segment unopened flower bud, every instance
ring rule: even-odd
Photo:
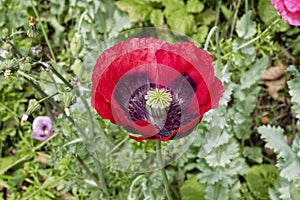
[[[74,37],[72,38],[70,46],[71,52],[72,55],[74,56],[78,56],[78,55],[82,49],[83,48],[83,44],[84,44],[82,35],[79,33],[75,33]]]
[[[74,63],[71,65],[71,68],[76,76],[80,77],[80,76],[82,72],[82,61],[79,59],[75,59]]]
[[[24,113],[28,115],[28,116],[30,115],[35,111],[39,109],[41,108],[39,107],[41,107],[39,102],[35,99],[30,99],[29,102],[28,108],[26,112]]]
[[[38,33],[38,32],[35,25],[35,21],[34,17],[31,16],[30,20],[29,21],[29,28],[27,32],[27,36],[30,38],[34,38],[37,37]]]
[[[64,94],[64,98],[65,112],[67,116],[70,116],[70,109],[69,109],[71,105],[75,103],[76,100],[73,93],[71,92],[67,92],[65,93]]]
[[[29,116],[25,113],[25,115],[24,113],[21,119],[20,125],[23,126],[24,126],[24,125],[27,120]]]
[[[64,110],[67,117],[71,116],[70,115],[70,110],[67,106]]]
[[[31,16],[29,22],[29,26],[35,26],[35,20],[33,16]]]

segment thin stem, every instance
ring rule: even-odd
[[[216,9],[216,17],[215,26],[218,26],[220,15],[220,5],[221,1],[217,0]]]
[[[102,168],[101,169],[101,164],[97,159],[92,156],[95,164],[96,166],[96,168],[98,176],[99,179],[104,192],[108,197],[109,195],[109,193],[105,179],[103,175]]]
[[[220,70],[221,70],[221,56],[220,41],[219,37],[220,33],[220,29],[217,29],[216,32],[215,40],[216,40],[217,56],[217,69]],[[216,11],[217,11],[216,15],[216,19],[215,26],[217,26],[218,27],[220,15],[220,7],[221,1],[217,0]]]
[[[80,32],[80,30],[83,19],[87,13],[87,11],[84,11],[81,16],[78,23],[77,28],[77,32]]]
[[[108,152],[107,155],[109,155],[119,148],[122,144],[126,142],[129,138],[127,135],[125,138],[116,145],[115,145],[113,149]]]
[[[270,30],[275,24],[279,22],[280,18],[277,18],[273,23],[264,30],[261,34],[249,41],[245,43],[238,47],[237,46],[237,50],[241,49],[254,42],[260,38]]]
[[[53,51],[52,47],[50,43],[46,32],[43,25],[40,17],[35,7],[32,2],[31,0],[31,4],[34,12],[37,18],[39,24],[40,24],[42,31],[44,37],[48,47],[50,51],[51,56],[54,61],[56,61],[55,55]]]
[[[51,98],[59,94],[60,94],[60,92],[57,92],[53,93],[53,94],[43,98],[38,101],[39,103],[43,103],[42,102]]]
[[[51,71],[65,84],[71,89],[73,89],[73,88],[72,84],[63,77],[54,67],[51,67]],[[52,61],[54,62],[50,62],[54,65],[57,65],[55,64],[55,60]]]
[[[246,24],[245,29],[246,27],[245,31],[245,35],[248,34],[249,27],[250,21],[250,17],[247,16],[246,18]],[[246,16],[247,14],[249,9],[248,0],[245,0],[245,10]]]
[[[216,33],[216,37],[215,38],[216,42],[217,54],[217,70],[221,70],[221,54],[220,41],[219,36],[220,32],[219,34],[219,28]]]
[[[79,155],[75,155],[76,160],[78,161],[81,166],[86,172],[89,176],[96,184],[98,187],[104,189],[101,187],[101,183],[99,183],[97,179],[89,169],[83,161]]]
[[[231,27],[229,39],[232,39],[234,29],[237,18],[237,16],[241,2],[241,0],[238,0],[238,3],[234,14]]]
[[[159,166],[161,168],[161,172],[163,180],[163,181],[165,188],[168,200],[173,200],[170,190],[169,183],[165,169],[163,164],[161,150],[161,142],[162,141],[158,140],[156,142],[156,153]]]
[[[208,50],[209,42],[210,41],[212,36],[215,32],[216,31],[220,29],[216,26],[214,26],[210,31],[206,39],[205,46],[204,45],[204,50],[207,51]]]
[[[46,102],[48,101],[62,113],[63,113],[63,114],[76,128],[80,134],[86,141],[87,137],[85,133],[78,125],[74,120],[72,117],[66,116],[66,113],[65,113],[63,108],[59,107],[61,106],[51,98],[46,101]],[[43,97],[47,97],[48,95],[36,84],[25,76],[24,75],[24,79],[30,83],[41,95]]]

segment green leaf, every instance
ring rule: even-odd
[[[300,75],[297,69],[295,67],[293,70],[291,66],[289,69],[289,71],[295,71],[296,77],[293,79],[287,82],[289,88],[289,92],[291,96],[292,104],[293,102],[293,107],[292,107],[296,114],[296,116],[299,120],[300,118]]]
[[[261,135],[262,139],[266,141],[267,142],[265,146],[274,150],[277,154],[278,159],[278,163],[275,165],[281,170],[280,175],[280,176],[285,178],[289,180],[293,179],[297,177],[300,170],[300,159],[297,155],[298,152],[294,152],[286,142],[283,136],[283,129],[279,127],[280,128],[277,128],[269,126],[262,126],[258,128],[258,131]]]
[[[226,19],[229,20],[231,17],[233,13],[233,12],[226,7],[227,6],[222,5],[221,8],[221,10]]]
[[[271,165],[258,165],[260,166],[255,166],[250,169],[250,170],[245,176],[248,186],[251,192],[256,198],[257,199],[269,199],[268,190],[268,189],[273,187],[276,181],[279,181],[279,172],[277,168],[275,166]]]
[[[187,12],[192,13],[197,13],[202,12],[204,8],[204,4],[198,0],[189,0],[187,3],[186,7],[187,11]]]
[[[152,11],[150,15],[150,21],[155,27],[162,28],[164,23],[164,16],[162,11],[157,9],[156,9]]]
[[[213,185],[209,185],[206,190],[206,192],[205,199],[214,200],[229,200],[229,189],[228,187],[224,187],[220,184],[215,184]]]
[[[2,157],[0,161],[0,174],[4,173],[7,168],[8,167],[13,164],[15,159],[16,159],[15,156],[9,156],[7,157]]]
[[[193,32],[196,27],[193,15],[187,13],[187,12],[184,6],[176,10],[171,13],[166,13],[166,17],[167,23],[170,27],[173,30],[183,34],[187,34]]]
[[[260,0],[258,6],[258,13],[260,17],[266,24],[270,24],[274,18],[278,16],[277,12],[272,5],[270,1],[271,0]]]
[[[227,163],[228,164],[235,158],[239,156],[239,150],[238,146],[236,142],[229,142],[231,143],[224,144],[217,148],[215,148],[207,155],[204,158],[209,165],[209,166],[214,167],[218,166],[225,167]]]
[[[63,13],[65,5],[65,0],[51,0],[51,5],[50,12],[54,15],[59,15]]]
[[[256,31],[256,24],[255,22],[251,20],[252,11],[248,11],[247,13],[243,15],[241,19],[237,21],[236,27],[236,31],[239,37],[242,38],[247,39],[255,35]]]
[[[262,163],[263,159],[262,154],[262,149],[259,147],[251,147],[245,146],[247,147],[244,147],[243,151],[243,155],[248,158],[258,163]]]
[[[198,179],[195,175],[194,177],[187,180],[183,182],[183,183],[180,189],[180,193],[182,197],[182,200],[205,200],[204,196],[205,194],[205,190],[206,186],[204,184],[200,184],[198,181]]]
[[[203,44],[204,43],[206,38],[208,34],[209,29],[208,26],[204,25],[203,25],[198,28],[196,33],[192,36],[193,38],[194,39],[201,44]]]
[[[251,87],[253,85],[258,82],[260,78],[260,74],[267,68],[269,61],[268,57],[266,56],[263,57],[255,62],[253,66],[249,70],[244,73],[242,73],[241,78],[241,87],[242,89]]]
[[[195,20],[196,20],[197,25],[211,25],[216,19],[216,14],[214,10],[210,8],[208,10],[207,8],[204,12],[197,15]]]
[[[153,7],[152,8],[151,5],[141,0],[121,0],[117,2],[116,3],[117,7],[121,9],[122,11],[127,12],[128,12],[130,19],[130,21],[134,23],[137,22],[141,21],[145,21],[149,18],[151,11],[152,13]]]

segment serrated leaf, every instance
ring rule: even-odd
[[[251,87],[253,85],[259,80],[260,76],[261,73],[267,68],[269,61],[268,57],[266,56],[263,57],[255,62],[255,64],[247,71],[241,75],[241,87],[242,89]]]
[[[161,10],[156,9],[152,11],[150,15],[150,22],[156,27],[162,28],[164,23],[164,18],[163,14]]]
[[[240,199],[241,195],[240,192],[241,184],[239,180],[237,182],[233,184],[230,188],[229,197],[230,200],[235,200]]]
[[[281,178],[280,181],[280,183],[276,183],[274,189],[270,188],[269,189],[269,193],[271,200],[299,200],[299,198],[297,199],[291,197],[291,190],[294,185],[292,182],[285,180],[287,179]]]
[[[203,157],[205,156],[213,150],[213,148],[216,148],[224,144],[228,143],[231,137],[227,132],[226,130],[223,130],[217,127],[210,127],[210,128],[209,132],[204,133],[206,134],[204,142],[204,144],[200,150],[198,155],[199,157]]]
[[[225,165],[230,163],[233,159],[239,156],[239,150],[238,146],[236,142],[232,142],[225,144],[213,149],[209,154],[204,157],[206,158],[204,158],[210,167],[216,167],[218,166],[225,167]]]
[[[172,30],[185,34],[193,32],[196,27],[195,22],[193,15],[187,13],[187,12],[184,6],[182,7],[181,7],[171,13],[165,13],[166,17],[167,23],[170,27]]]
[[[248,158],[258,163],[262,163],[263,160],[262,155],[262,149],[259,147],[251,147],[245,146],[247,147],[244,147],[243,151],[243,155]]]
[[[206,38],[208,34],[209,29],[208,26],[205,25],[201,26],[197,29],[197,32],[191,37],[201,44],[203,44],[204,43]]]
[[[242,38],[247,39],[255,35],[256,33],[256,24],[255,22],[251,20],[252,11],[248,11],[247,13],[243,15],[241,19],[237,21],[236,27],[236,31],[239,37]]]
[[[265,146],[272,149],[277,153],[277,157],[279,158],[276,166],[281,170],[280,175],[280,176],[285,178],[289,180],[293,179],[298,176],[298,174],[300,170],[300,159],[295,152],[293,152],[289,145],[285,142],[285,140],[283,136],[283,129],[279,127],[280,128],[277,128],[269,126],[262,126],[258,128],[258,131],[261,135],[262,139],[266,141],[267,142]]]
[[[291,98],[293,105],[292,109],[296,112],[296,116],[299,120],[300,118],[300,76],[298,71],[296,71],[296,77],[293,79],[287,82],[289,88],[289,92],[291,96]],[[296,69],[292,69],[290,66],[289,71],[298,70]]]
[[[205,194],[205,190],[206,186],[204,184],[200,184],[198,181],[198,177],[195,176],[195,177],[189,179],[183,182],[183,183],[180,189],[180,193],[182,197],[182,200],[205,200],[204,196]]]
[[[229,189],[228,187],[224,187],[219,184],[214,184],[216,185],[210,185],[206,188],[206,192],[205,199],[214,200],[229,200]]]
[[[204,12],[197,15],[196,18],[197,25],[209,25],[213,23],[216,19],[216,15],[215,11],[210,8],[208,10],[207,8]]]
[[[186,7],[187,11],[187,12],[192,13],[198,13],[202,11],[203,11],[204,7],[204,4],[198,0],[189,0],[187,3]]]
[[[148,19],[153,9],[153,7],[145,2],[141,0],[121,0],[117,2],[116,3],[117,7],[121,9],[122,11],[127,12],[128,12],[130,19],[131,22],[136,23],[134,22],[144,21]]]

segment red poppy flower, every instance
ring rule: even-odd
[[[275,9],[278,11],[282,18],[290,24],[296,26],[300,26],[300,0],[271,0],[271,2]]]
[[[212,65],[212,57],[205,51],[198,48],[191,42],[184,42],[175,44],[171,44],[161,40],[153,38],[132,38],[118,44],[105,51],[99,56],[92,75],[92,105],[103,119],[108,119],[113,123],[121,125],[130,132],[141,135],[141,137],[129,136],[137,141],[146,140],[157,140],[166,141],[172,139],[180,138],[189,134],[203,117],[204,113],[213,108],[217,107],[220,98],[224,92],[224,88],[220,80],[214,76],[214,69]]]

